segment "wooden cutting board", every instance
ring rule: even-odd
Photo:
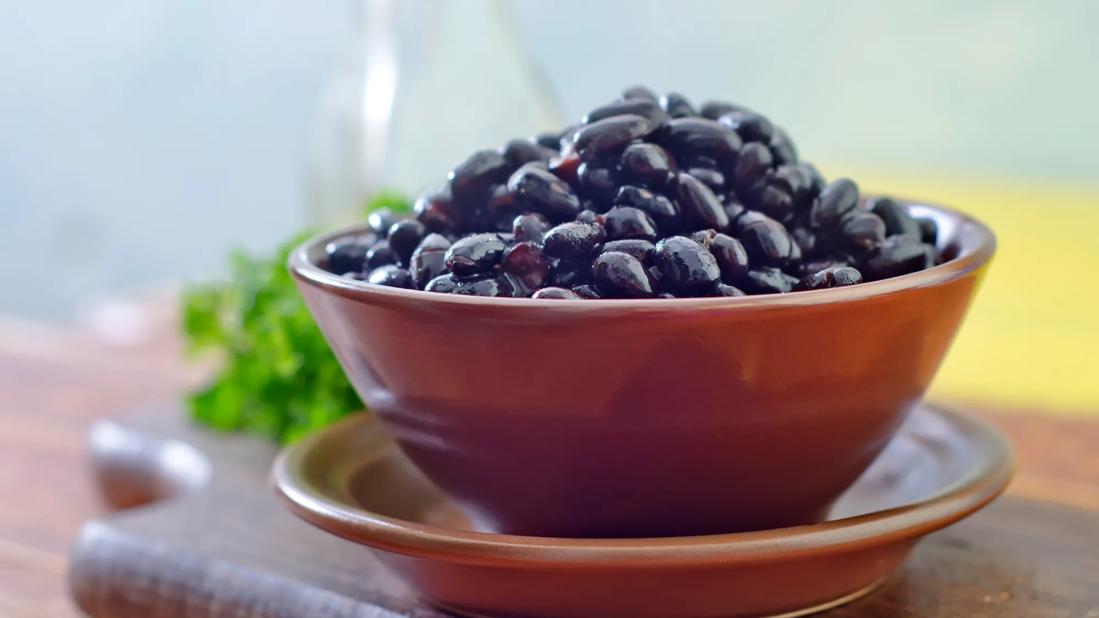
[[[185,413],[175,405],[146,409],[120,421],[102,421],[91,428],[90,443],[93,471],[107,501],[121,510],[110,518],[86,523],[75,545],[69,574],[71,591],[77,604],[93,618],[292,618],[429,618],[449,615],[424,604],[388,572],[363,547],[327,534],[294,518],[275,497],[267,476],[277,448],[259,439],[214,433],[187,425]],[[1012,497],[1004,497],[966,521],[927,537],[889,582],[873,595],[827,614],[839,617],[980,617],[1073,616],[1099,618],[1099,512]]]

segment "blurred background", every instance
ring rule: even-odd
[[[998,232],[1001,253],[933,390],[936,397],[1074,414],[1099,411],[1099,380],[1094,380],[1099,339],[1094,274],[1099,268],[1099,78],[1099,3],[1084,0],[885,3],[868,0],[805,2],[547,2],[376,0],[319,3],[116,0],[106,5],[49,0],[6,5],[0,35],[0,316],[18,324],[84,324],[125,345],[142,339],[142,300],[223,272],[231,247],[265,251],[300,229],[349,217],[368,194],[384,186],[414,194],[441,182],[447,170],[472,150],[564,125],[634,82],[685,93],[692,99],[727,98],[762,111],[790,132],[803,155],[830,176],[851,175],[865,188],[948,203],[978,215]]]

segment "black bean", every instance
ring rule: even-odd
[[[700,115],[706,119],[716,120],[722,116],[731,112],[744,111],[748,111],[747,108],[726,102],[716,101],[704,102],[700,110]]]
[[[451,171],[448,177],[453,198],[464,208],[471,208],[481,201],[492,186],[505,182],[512,169],[499,151],[491,150],[482,150],[474,153]]]
[[[517,243],[507,250],[501,260],[501,270],[514,276],[528,292],[538,289],[544,284],[549,271],[550,261],[539,245],[532,242],[527,241]]]
[[[326,270],[338,274],[353,272],[362,272],[366,266],[366,255],[372,242],[377,242],[375,235],[371,234],[366,236],[336,241],[327,244],[325,248],[326,256]]]
[[[433,233],[424,240],[411,256],[409,270],[416,287],[422,289],[432,280],[446,272],[445,257],[450,244],[446,239]],[[432,240],[433,237],[438,237],[442,242]]]
[[[757,222],[768,222],[779,223],[765,214],[755,210],[745,209],[736,219],[731,222],[731,229],[738,234],[742,234],[745,228]]]
[[[737,219],[746,212],[746,208],[736,197],[734,193],[726,193],[723,197],[724,210],[729,218],[731,228],[737,229]]]
[[[420,222],[415,219],[407,219],[396,222],[392,225],[387,236],[388,244],[398,254],[401,263],[407,264],[413,252],[427,233],[426,227]]]
[[[715,169],[707,167],[690,167],[685,172],[700,181],[716,193],[723,191],[725,183],[725,177],[721,172]]]
[[[498,185],[490,190],[489,196],[485,204],[483,215],[491,226],[499,232],[510,232],[513,219],[517,216],[523,207],[519,202],[514,193],[505,185]]]
[[[803,277],[793,289],[798,290],[813,290],[839,287],[857,284],[862,282],[862,275],[857,269],[847,266],[842,266],[823,269]]]
[[[852,265],[847,260],[833,256],[818,258],[803,262],[797,269],[797,274],[803,278],[817,272],[828,269],[846,267]]]
[[[631,255],[640,261],[646,264],[651,263],[655,247],[653,243],[647,240],[639,239],[626,239],[624,240],[614,240],[606,242],[603,246],[603,252],[617,251]]]
[[[426,291],[442,293],[455,293],[459,287],[460,283],[458,279],[451,274],[443,274],[429,281],[424,288]]]
[[[662,109],[670,116],[674,118],[678,118],[689,117],[698,115],[693,107],[686,97],[679,93],[671,92],[660,98],[659,102]]]
[[[602,210],[612,202],[619,188],[615,178],[614,171],[608,166],[585,162],[578,167],[578,179],[580,187],[580,192],[583,197],[592,201]]]
[[[781,269],[770,267],[763,267],[747,271],[739,286],[749,293],[755,294],[778,293],[790,292],[799,280],[785,273]]]
[[[581,299],[574,291],[565,288],[555,287],[545,287],[535,292],[532,297],[536,299],[553,299],[570,300]]]
[[[583,284],[572,287],[572,290],[579,298],[592,300],[604,298],[603,297],[595,286],[590,284]]]
[[[470,279],[459,281],[457,287],[452,293],[463,295],[491,297],[512,297],[516,295],[516,291],[508,279],[502,276],[484,275]]]
[[[358,271],[350,271],[344,273],[340,276],[344,278],[359,281],[365,281],[367,277],[365,273]]]
[[[775,168],[772,174],[768,179],[769,184],[781,187],[791,195],[793,209],[799,213],[804,213],[811,205],[813,200],[819,192],[813,192],[813,181],[808,172],[798,164],[785,164]]]
[[[381,266],[400,263],[400,257],[390,246],[388,241],[383,239],[371,246],[366,255],[366,270],[371,271]]]
[[[535,213],[527,213],[516,216],[512,223],[512,232],[516,241],[520,242],[529,241],[540,243],[546,231],[550,228],[550,224],[546,218],[539,214]]]
[[[809,215],[811,224],[814,228],[826,230],[838,226],[845,215],[852,211],[858,206],[859,194],[857,185],[851,180],[847,178],[840,178],[826,185],[812,205]]]
[[[667,182],[674,168],[674,164],[666,150],[656,144],[642,143],[630,144],[624,151],[619,162],[620,175],[626,181],[652,187],[663,187]]]
[[[713,236],[708,248],[715,258],[721,271],[723,281],[730,283],[738,282],[749,269],[749,256],[743,244],[739,240],[724,234],[718,233]]]
[[[448,190],[422,195],[415,203],[414,212],[417,219],[430,231],[446,233],[459,231],[463,227],[465,218],[462,212],[453,204],[453,199]]]
[[[718,122],[737,132],[743,142],[757,142],[768,145],[774,133],[774,128],[772,124],[765,116],[749,111],[741,110],[737,111],[731,111],[718,118]]]
[[[741,139],[734,131],[714,121],[702,118],[678,118],[670,121],[662,126],[656,137],[657,141],[671,152],[674,156],[686,159],[696,156],[704,156],[712,158],[720,164],[725,165],[734,161],[741,146]]]
[[[813,164],[803,161],[797,164],[804,174],[809,179],[810,187],[810,194],[815,199],[825,187],[826,183],[823,177],[817,168]]]
[[[681,222],[689,229],[699,229],[712,228],[719,231],[727,230],[730,222],[721,202],[709,187],[688,173],[680,173],[677,177],[676,192],[677,200],[686,221]]]
[[[675,294],[689,294],[711,290],[721,277],[720,269],[714,256],[701,245],[691,239],[681,236],[673,236],[659,241],[655,248],[655,264],[660,273],[660,285]]]
[[[504,158],[513,170],[527,163],[536,162],[546,163],[557,154],[557,146],[547,148],[533,141],[524,139],[514,139],[507,142],[501,150]]]
[[[604,225],[607,238],[611,240],[630,239],[641,239],[654,240],[657,236],[657,228],[651,217],[645,212],[635,207],[621,206],[612,207],[603,217]]]
[[[562,153],[568,152],[574,150],[574,137],[577,130],[584,125],[577,123],[579,124],[572,125],[563,130],[560,135],[558,151]]]
[[[920,237],[921,241],[934,246],[937,242],[938,228],[936,221],[930,218],[916,218],[915,220],[920,229]]]
[[[576,263],[563,260],[557,260],[551,264],[548,282],[554,286],[570,288],[577,285],[589,282],[592,276],[591,269],[591,263],[588,259]]]
[[[777,164],[797,163],[798,157],[796,147],[782,128],[775,126],[773,132],[769,145],[774,159]]]
[[[564,220],[573,218],[581,211],[580,201],[568,183],[549,172],[531,164],[527,164],[515,171],[507,181],[507,187],[521,208],[533,210],[552,220]]]
[[[666,120],[668,116],[659,106],[656,101],[635,98],[616,101],[603,105],[592,110],[581,121],[586,124],[612,117],[631,114],[641,116],[658,125]]]
[[[869,209],[884,222],[886,235],[909,235],[917,239],[921,239],[921,227],[908,213],[907,209],[890,198],[882,197],[873,200]]]
[[[577,216],[575,220],[579,222],[592,224],[601,222],[600,214],[593,209],[595,205],[590,203],[586,204],[588,207],[581,211]]]
[[[735,297],[746,296],[745,292],[734,286],[723,283],[719,283],[716,287],[713,296],[724,297]]]
[[[506,248],[506,244],[497,233],[482,233],[464,237],[455,242],[447,251],[445,261],[447,268],[458,277],[469,277],[488,272],[500,261]]]
[[[582,160],[588,161],[613,154],[617,155],[630,141],[646,137],[656,128],[656,124],[650,120],[641,116],[631,114],[607,118],[585,125],[577,130],[573,135],[574,147]]]
[[[865,261],[863,272],[869,280],[877,280],[901,275],[929,268],[934,265],[934,253],[931,247],[908,236],[890,236],[875,248]]]
[[[645,86],[635,85],[624,90],[621,96],[622,99],[643,99],[655,102],[658,101],[657,95],[651,90]]]
[[[886,227],[881,218],[872,213],[863,211],[850,214],[843,219],[841,233],[851,247],[857,252],[863,253],[868,252],[883,242],[886,236]]]
[[[740,239],[753,265],[781,267],[788,265],[793,257],[795,243],[784,226],[780,223],[773,221],[758,221],[747,226],[742,230]]]
[[[549,132],[539,134],[532,139],[538,145],[553,151],[557,151],[560,147],[560,141],[562,136],[562,132]]]
[[[773,164],[773,158],[770,150],[767,146],[757,143],[749,143],[742,146],[732,175],[732,185],[737,191],[747,192],[763,178],[771,168]]]
[[[753,189],[750,195],[753,208],[778,221],[788,221],[795,215],[795,199],[791,192],[781,184],[775,181],[774,175],[768,175]]]
[[[610,297],[643,298],[653,296],[653,289],[642,263],[633,256],[622,252],[611,251],[600,254],[593,263],[593,276],[598,289],[602,295]]]
[[[378,267],[370,272],[367,281],[372,284],[400,288],[412,288],[412,278],[408,270],[391,264]]]
[[[543,239],[545,253],[550,257],[570,261],[578,261],[591,255],[597,245],[605,241],[605,231],[598,225],[579,222],[567,222],[548,230]]]
[[[680,209],[676,204],[664,196],[640,187],[626,185],[621,187],[613,203],[618,206],[629,206],[637,208],[649,214],[662,232],[667,233],[676,231]]]
[[[400,220],[402,217],[398,215],[388,208],[382,208],[369,213],[367,220],[367,224],[371,231],[383,239],[393,224]]]
[[[806,257],[811,257],[815,256],[818,250],[818,235],[808,228],[803,226],[797,226],[788,229],[792,237],[795,241],[802,255]]]

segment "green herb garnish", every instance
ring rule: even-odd
[[[183,327],[191,353],[217,351],[225,362],[212,384],[188,398],[192,415],[198,422],[220,430],[256,432],[288,443],[363,406],[308,311],[285,265],[290,251],[312,234],[306,231],[285,242],[271,257],[257,257],[238,251],[231,254],[229,280],[189,286],[183,293]],[[386,207],[396,211],[409,211],[409,202],[398,194],[387,192],[375,196],[366,212]]]

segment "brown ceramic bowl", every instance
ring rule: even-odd
[[[706,534],[778,527],[817,521],[871,463],[922,396],[952,340],[995,248],[989,228],[958,212],[937,206],[908,204],[913,214],[937,219],[941,246],[949,261],[923,272],[839,289],[732,298],[573,301],[466,297],[374,286],[333,275],[320,268],[327,242],[364,231],[355,227],[311,239],[291,254],[290,267],[311,311],[363,401],[379,416],[406,455],[465,510],[478,529],[515,534],[575,537],[633,537]]]

